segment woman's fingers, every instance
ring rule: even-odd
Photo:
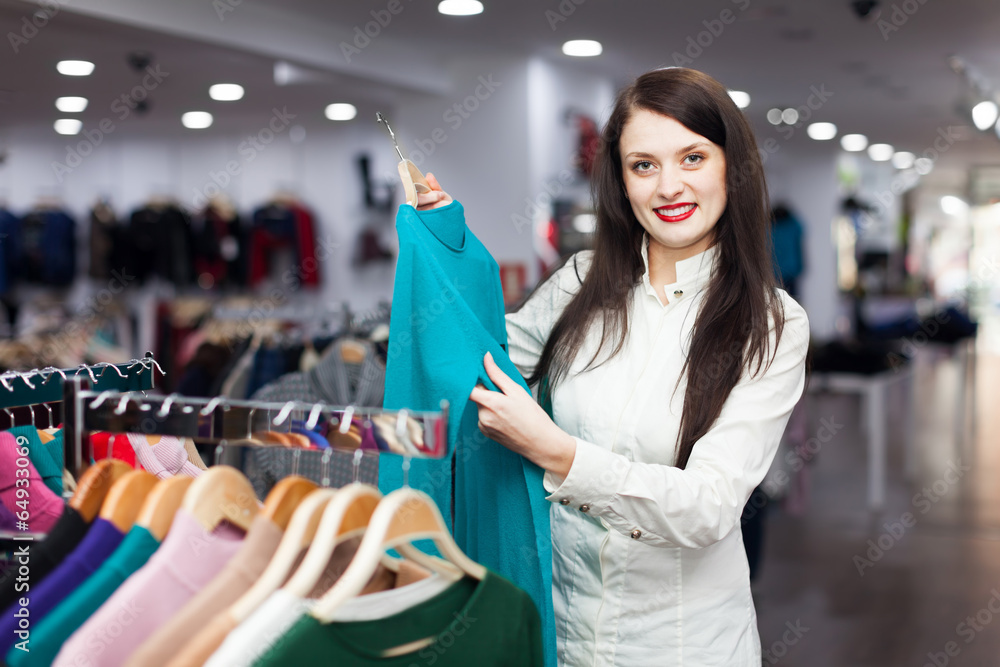
[[[424,176],[431,189],[429,192],[422,193],[418,193],[417,198],[417,210],[426,210],[440,207],[450,203],[452,199],[441,187],[434,174],[429,172]]]
[[[511,395],[514,390],[523,389],[498,366],[492,356],[488,351],[484,358],[484,366],[490,378],[504,394]]]

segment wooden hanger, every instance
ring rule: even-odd
[[[388,132],[400,159],[397,168],[403,186],[406,199],[406,203],[416,208],[417,204],[417,193],[431,192],[431,188],[422,173],[413,162],[405,158],[397,142],[394,134],[386,119],[381,113],[377,111],[376,118],[378,122],[384,124]]]
[[[229,466],[221,465],[213,467],[198,477],[185,494],[182,508],[194,516],[206,531],[211,532],[225,519],[244,530],[249,530],[251,524],[261,508],[253,488],[244,475],[237,469]]]
[[[269,562],[265,570],[249,590],[229,607],[228,613],[233,620],[241,622],[247,618],[275,591],[285,583],[299,559],[302,550],[312,544],[325,508],[332,498],[337,494],[338,489],[315,489],[303,499],[294,512],[276,551]]]
[[[79,513],[86,523],[91,523],[98,514],[110,488],[121,477],[132,470],[131,466],[119,460],[105,459],[90,466],[83,474],[77,482],[77,489],[68,504]]]
[[[151,490],[157,485],[158,479],[154,474],[140,470],[132,470],[124,475],[111,486],[101,507],[100,518],[110,521],[122,534],[126,533],[132,528],[143,505]]]
[[[183,474],[160,481],[149,493],[136,520],[136,524],[147,529],[161,544],[168,533],[177,510],[181,506],[186,492],[195,479]]]
[[[290,476],[282,479],[271,489],[265,500],[263,510],[263,516],[269,519],[283,531],[288,527],[289,522],[300,503],[313,491],[317,489],[317,485],[312,481],[300,476]]]
[[[283,589],[300,598],[306,598],[322,577],[337,544],[355,535],[363,533],[382,496],[378,489],[369,485],[358,483],[352,483],[341,488],[325,507],[316,536],[305,557],[293,576],[285,585]]]
[[[368,348],[361,342],[354,339],[342,339],[339,346],[341,358],[344,363],[355,365],[359,365],[363,363],[368,354]]]
[[[486,575],[487,569],[464,554],[454,541],[433,501],[427,494],[408,487],[390,493],[380,503],[371,517],[368,528],[356,554],[345,572],[327,593],[320,598],[310,613],[322,622],[327,623],[331,622],[337,609],[345,602],[359,595],[376,570],[385,551],[390,548],[406,546],[414,540],[433,539],[442,555],[465,574],[481,581]]]

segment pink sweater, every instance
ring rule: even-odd
[[[30,532],[47,533],[57,520],[63,511],[64,502],[52,490],[47,487],[28,457],[26,443],[18,444],[14,436],[6,432],[0,432],[0,502],[20,520],[25,520],[23,513],[27,512],[26,521]],[[19,488],[24,490],[19,497],[18,492]],[[20,487],[17,480],[22,480]]]

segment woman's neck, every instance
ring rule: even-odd
[[[713,238],[708,236],[691,245],[684,248],[671,248],[663,245],[650,236],[648,236],[647,256],[650,282],[662,304],[669,303],[664,287],[677,282],[676,263],[695,256],[711,247]]]

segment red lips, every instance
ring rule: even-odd
[[[687,212],[677,215],[671,216],[661,212],[663,209],[653,209],[658,218],[666,222],[679,222],[685,220],[693,215],[697,208],[697,205],[690,203],[683,203],[670,207],[671,210],[676,210],[681,209],[686,206],[692,206]]]

